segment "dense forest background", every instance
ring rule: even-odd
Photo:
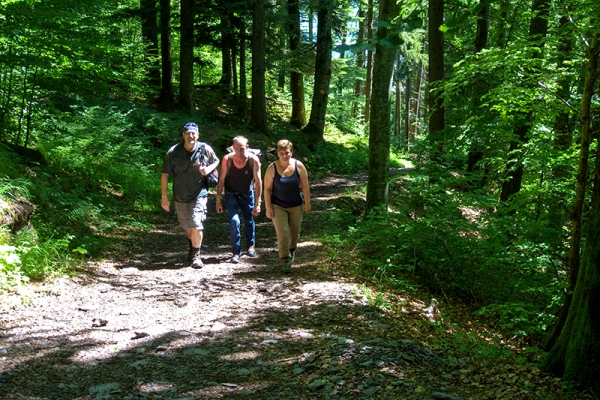
[[[332,258],[342,258],[383,293],[372,300],[386,308],[384,292],[429,291],[451,303],[465,304],[494,327],[493,333],[464,334],[464,341],[488,341],[501,357],[517,351],[519,362],[533,362],[579,386],[600,391],[598,292],[600,288],[600,160],[597,156],[599,103],[600,5],[596,0],[455,0],[354,2],[342,0],[211,1],[199,0],[94,0],[80,1],[0,0],[0,186],[0,291],[10,291],[28,282],[79,272],[84,259],[96,257],[124,237],[148,228],[160,207],[158,178],[164,154],[189,119],[201,125],[201,137],[223,155],[233,136],[243,134],[266,153],[284,136],[296,143],[296,156],[304,160],[313,180],[328,174],[368,173],[368,185],[355,188],[331,215],[330,231],[323,233],[323,242],[330,244]]]

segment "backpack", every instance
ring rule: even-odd
[[[219,179],[217,168],[215,168],[211,173],[204,177],[204,180],[207,187],[210,188],[217,186]],[[205,143],[203,143],[202,142],[200,152],[201,150],[201,158],[202,162],[204,161],[205,151]]]

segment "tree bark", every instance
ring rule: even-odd
[[[371,211],[379,207],[387,205],[388,195],[389,161],[390,147],[390,116],[391,106],[390,101],[392,76],[398,48],[381,45],[381,41],[386,38],[390,29],[384,26],[380,26],[377,31],[377,41],[373,65],[373,89],[372,110],[370,123],[368,176],[366,210]],[[392,22],[399,14],[400,7],[395,0],[380,0],[379,22]]]
[[[221,11],[219,29],[221,33],[221,57],[222,61],[221,66],[221,77],[219,83],[227,93],[231,90],[233,78],[233,70],[232,47],[234,44],[232,26],[231,16],[227,6],[225,6]]]
[[[306,123],[306,112],[304,96],[304,85],[303,74],[300,67],[300,56],[299,52],[301,47],[300,13],[299,0],[288,0],[289,31],[289,46],[291,54],[291,62],[290,85],[292,108],[290,124],[298,128],[302,128]]]
[[[161,82],[160,77],[160,66],[158,56],[158,45],[157,4],[157,0],[140,0],[140,11],[142,38],[145,45],[148,58],[149,69],[147,73],[148,83],[151,87],[159,88]]]
[[[414,85],[415,86],[412,107],[412,118],[409,139],[410,142],[415,142],[418,132],[418,126],[420,110],[421,98],[421,83],[423,71],[423,66],[421,61],[417,68],[417,73]]]
[[[429,0],[429,23],[428,27],[429,43],[429,89],[428,98],[430,114],[429,123],[429,130],[430,140],[435,143],[436,147],[434,158],[443,152],[443,141],[440,136],[445,127],[445,114],[443,104],[443,94],[436,87],[444,78],[444,38],[443,33],[440,29],[444,22],[444,0]]]
[[[307,142],[313,151],[315,146],[324,139],[325,118],[326,116],[330,82],[332,73],[331,64],[333,43],[331,30],[332,26],[332,21],[333,5],[332,0],[319,0],[318,20],[317,31],[317,49],[315,63],[315,69],[313,95],[312,100],[310,118],[308,123],[303,130],[307,137]]]
[[[581,260],[581,268],[578,269],[575,287],[564,326],[556,343],[542,364],[542,369],[563,376],[565,380],[572,382],[585,388],[589,388],[596,393],[600,392],[600,345],[600,184],[600,157],[596,157],[591,204],[586,239]],[[594,85],[600,73],[598,66],[600,50],[600,33],[595,33],[592,45],[588,49],[588,63],[582,101],[581,117],[582,127],[582,150],[584,146],[583,141],[590,139],[591,119],[591,102],[594,91]],[[579,177],[585,175],[587,154],[580,153],[580,163],[578,177],[578,193],[581,185]]]
[[[161,84],[161,91],[159,99],[160,103],[168,110],[172,109],[174,105],[174,98],[172,77],[173,73],[172,47],[171,38],[171,11],[170,0],[160,0],[160,20],[161,42],[161,67],[162,71]]]
[[[371,107],[372,85],[373,71],[373,50],[369,49],[367,52],[366,68],[365,89],[364,119],[365,123],[369,123],[370,119]],[[366,34],[367,40],[371,38],[373,34],[373,6],[373,0],[368,0],[368,4],[366,20]]]
[[[355,79],[354,90],[355,99],[356,99],[353,103],[353,107],[352,112],[353,116],[357,116],[359,108],[360,99],[363,93],[364,83],[364,79]],[[366,37],[365,30],[366,25],[365,20],[366,14],[361,5],[359,5],[358,15],[359,19],[359,27],[357,35],[357,43],[363,43]],[[365,68],[365,52],[366,51],[362,50],[356,54],[356,66],[360,69]]]
[[[243,19],[240,19],[240,29],[239,52],[239,61],[240,65],[239,92],[237,112],[241,119],[245,120],[246,116],[247,104],[247,80],[246,71],[246,27]]]
[[[180,7],[180,21],[181,25],[180,42],[180,79],[179,102],[180,108],[188,111],[190,115],[195,115],[194,96],[194,83],[193,60],[194,38],[194,0],[181,0]]]
[[[267,120],[266,103],[265,78],[265,57],[266,53],[265,36],[266,23],[265,20],[265,0],[253,0],[252,53],[252,87],[251,116],[249,124],[251,129],[268,135],[269,131]]]

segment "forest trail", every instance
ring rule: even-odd
[[[90,264],[86,273],[74,278],[64,278],[50,284],[33,284],[16,294],[0,296],[0,399],[513,399],[535,399],[538,391],[550,398],[564,398],[558,381],[547,378],[532,368],[519,366],[475,367],[428,347],[434,334],[442,332],[419,313],[387,312],[370,305],[359,283],[350,278],[342,265],[337,265],[317,239],[329,221],[330,200],[353,189],[364,177],[331,176],[311,183],[313,212],[305,215],[293,273],[284,274],[277,259],[275,233],[271,222],[262,215],[257,219],[257,258],[242,257],[242,263],[231,264],[227,216],[214,212],[214,195],[211,195],[203,249],[204,269],[194,271],[185,261],[188,240],[178,226],[174,213],[157,213],[156,227],[136,242],[124,240],[121,250],[100,262]],[[417,309],[425,305],[407,300],[407,305]],[[514,376],[511,382],[498,377]]]

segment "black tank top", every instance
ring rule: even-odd
[[[237,194],[249,194],[252,190],[252,182],[254,177],[253,166],[249,158],[244,168],[238,169],[232,159],[228,169],[227,176],[225,180],[225,189],[230,192]]]
[[[297,168],[297,160],[295,160],[294,169],[294,173],[288,177],[280,175],[277,170],[275,163],[272,164],[274,169],[274,176],[271,199],[272,203],[284,208],[296,207],[302,205],[304,201],[300,189],[300,177]]]

